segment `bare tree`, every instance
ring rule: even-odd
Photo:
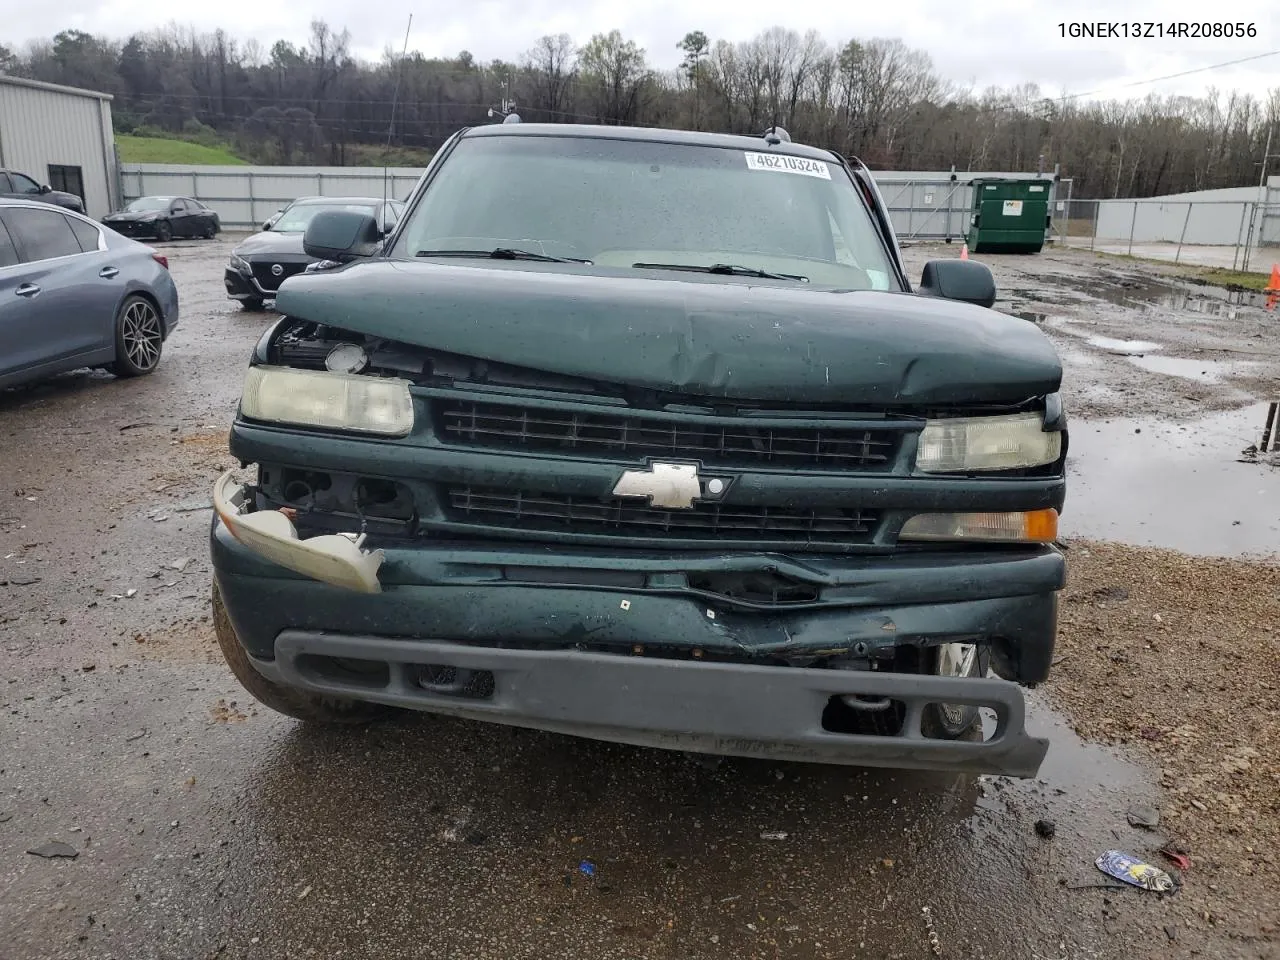
[[[555,120],[567,112],[569,94],[576,75],[576,49],[569,34],[562,34],[541,36],[523,58],[522,64],[528,76],[528,82],[534,105],[548,111]]]
[[[581,72],[594,94],[597,116],[602,120],[614,123],[628,123],[635,119],[639,109],[643,87],[651,77],[645,57],[645,52],[632,41],[625,40],[619,31],[614,30],[607,34],[595,34],[580,51],[578,61]]]

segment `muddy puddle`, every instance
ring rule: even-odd
[[[1172,282],[1144,277],[1111,276],[1103,277],[1045,274],[1041,278],[1046,286],[1019,286],[1009,290],[1008,301],[1012,306],[1011,312],[1033,322],[1043,322],[1045,313],[1036,309],[1037,305],[1071,306],[1100,301],[1136,312],[1139,316],[1153,314],[1173,318],[1179,314],[1218,317],[1234,321],[1242,310],[1266,309],[1267,295],[1263,293],[1201,284]]]
[[[1239,362],[1227,361],[1203,360],[1162,356],[1138,355],[1128,357],[1129,362],[1146,371],[1168,376],[1191,380],[1206,384],[1220,384],[1232,376],[1248,376],[1258,372],[1259,364],[1243,361]]]
[[[1162,349],[1161,345],[1150,341],[1136,340],[1126,340],[1097,336],[1090,336],[1085,339],[1092,346],[1105,352],[1120,355],[1130,355],[1139,356],[1146,353]]]
[[[1077,421],[1071,425],[1068,459],[1068,494],[1061,526],[1063,536],[1103,539],[1211,556],[1280,555],[1280,470],[1266,464],[1240,462],[1242,451],[1260,440],[1268,405],[1264,403],[1184,422],[1145,418],[1122,418],[1099,422]],[[1192,361],[1193,369],[1205,369],[1204,361]]]

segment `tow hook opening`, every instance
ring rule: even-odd
[[[828,732],[843,734],[894,737],[902,735],[906,713],[906,704],[902,701],[889,698],[865,697],[854,695],[829,697],[822,715],[822,728]]]

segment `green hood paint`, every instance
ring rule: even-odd
[[[852,404],[1011,404],[1059,390],[1062,366],[1050,341],[1031,323],[977,306],[901,293],[844,290],[792,283],[557,264],[510,263],[493,261],[396,261],[379,259],[290,278],[281,286],[276,308],[290,316],[424,347],[554,373],[712,398]]]

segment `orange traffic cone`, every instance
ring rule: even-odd
[[[969,257],[969,253],[967,245],[967,242],[962,245],[959,259],[963,260],[967,260]]]
[[[1264,292],[1275,293],[1280,293],[1280,264],[1273,264],[1269,282]]]

